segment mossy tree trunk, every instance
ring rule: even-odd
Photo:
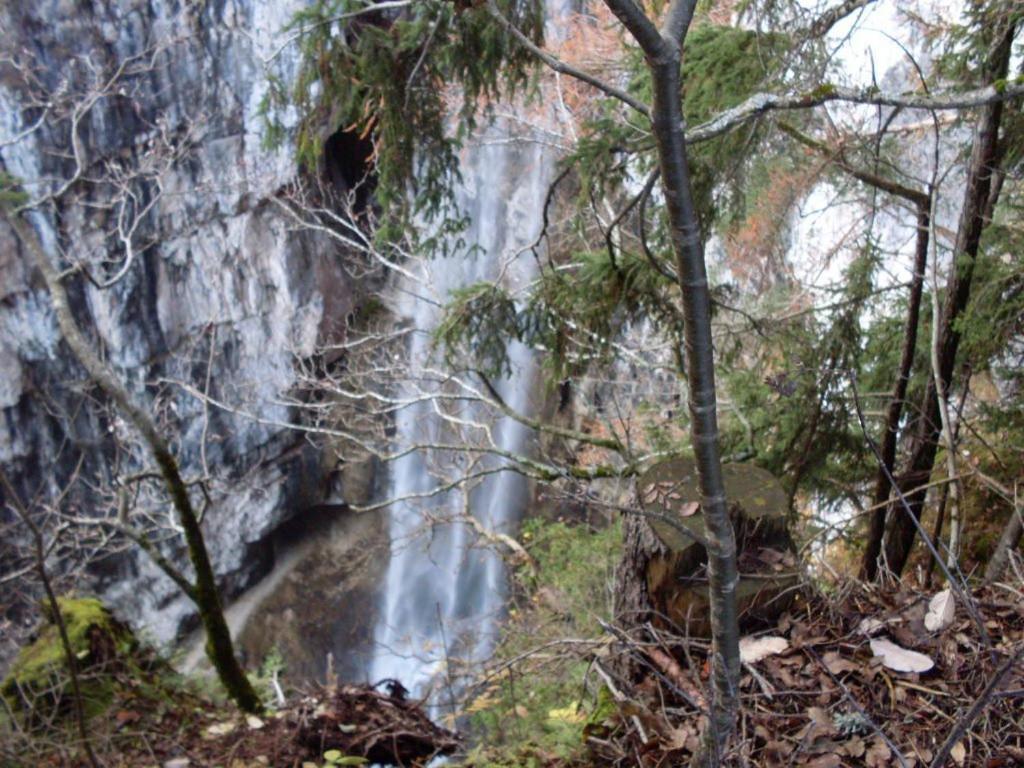
[[[262,710],[262,703],[238,662],[221,604],[214,574],[198,519],[176,459],[149,413],[133,401],[129,393],[111,369],[104,363],[80,330],[74,317],[63,281],[64,277],[51,262],[34,230],[21,213],[11,212],[5,209],[2,214],[29,253],[33,263],[43,276],[65,342],[94,383],[100,387],[139,432],[157,464],[183,531],[195,577],[194,587],[187,593],[197,607],[206,635],[206,653],[229,696],[245,711],[256,712]]]

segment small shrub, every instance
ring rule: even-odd
[[[519,574],[525,595],[511,611],[493,662],[497,665],[550,644],[546,650],[526,657],[483,686],[469,706],[471,727],[480,745],[467,754],[464,765],[491,768],[543,766],[553,757],[568,763],[582,758],[585,733],[600,705],[585,693],[583,683],[589,663],[585,657],[588,646],[574,646],[568,639],[590,640],[601,636],[600,620],[610,620],[612,604],[612,581],[621,546],[621,530],[618,524],[599,530],[586,526],[532,519],[524,522],[521,537],[536,563],[536,570],[523,568]]]

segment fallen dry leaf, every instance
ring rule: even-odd
[[[751,664],[767,657],[781,653],[788,649],[789,643],[786,639],[778,636],[764,636],[756,638],[748,636],[740,639],[739,645],[740,657],[743,663]]]
[[[825,653],[822,660],[828,671],[834,675],[838,675],[844,672],[851,671],[858,671],[861,666],[849,660],[844,658],[834,651],[830,651]]]
[[[885,638],[875,638],[870,641],[870,646],[873,654],[881,658],[883,665],[896,672],[921,673],[931,670],[934,666],[934,661],[926,655],[906,649]]]
[[[864,635],[871,636],[882,630],[885,626],[885,622],[873,617],[866,617],[858,624],[858,631]]]
[[[866,747],[862,739],[858,736],[854,736],[847,740],[843,747],[843,749],[847,755],[854,758],[858,758],[865,754]]]
[[[698,502],[690,502],[681,506],[678,513],[682,517],[688,517],[694,515],[699,510],[700,506]]]
[[[211,739],[226,735],[230,733],[236,729],[237,724],[230,721],[226,721],[209,726],[203,733],[203,738]]]
[[[801,733],[801,737],[809,746],[809,751],[825,751],[823,750],[814,750],[812,742],[821,738],[834,734],[836,730],[834,724],[833,720],[826,710],[820,707],[815,706],[807,709],[806,712],[807,716],[810,721],[808,725]]]
[[[892,755],[891,751],[884,741],[879,738],[875,740],[867,750],[864,756],[864,764],[870,768],[886,768],[889,764]]]
[[[809,719],[818,724],[831,728],[833,723],[833,719],[824,708],[815,706],[807,708],[806,713]]]
[[[805,768],[838,768],[842,763],[840,758],[835,752],[817,757],[807,762],[800,763]]]
[[[141,719],[141,715],[137,711],[131,710],[120,710],[116,712],[115,717],[116,723],[118,728],[137,722]]]
[[[926,747],[919,746],[915,742],[914,747],[914,752],[920,762],[927,765],[931,763],[933,759],[933,752]]]
[[[958,766],[961,766],[965,764],[966,756],[966,749],[962,741],[958,741],[951,749],[949,754]]]
[[[929,603],[929,607],[924,619],[925,628],[931,632],[940,631],[950,626],[953,622],[955,615],[955,608],[956,604],[951,589],[947,588],[933,596]]]
[[[663,736],[663,749],[666,751],[677,751],[685,748],[691,735],[685,728],[672,728],[668,733]]]

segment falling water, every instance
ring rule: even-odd
[[[506,593],[504,565],[499,554],[478,539],[471,525],[451,519],[466,508],[488,532],[512,533],[528,498],[525,478],[511,471],[494,472],[467,494],[459,489],[422,499],[437,486],[431,468],[443,464],[449,468],[468,457],[428,450],[411,453],[390,465],[389,499],[418,498],[393,503],[390,508],[391,557],[383,588],[383,607],[375,638],[378,647],[370,679],[396,678],[419,696],[452,684],[455,657],[465,665],[485,659],[493,647]],[[436,389],[422,370],[437,361],[430,334],[453,290],[473,283],[498,280],[513,292],[532,279],[536,263],[527,246],[536,241],[556,155],[548,145],[531,139],[517,123],[497,119],[466,149],[461,166],[463,181],[456,193],[458,209],[470,220],[463,239],[475,248],[425,262],[421,281],[400,285],[400,313],[416,328],[408,352],[413,374],[404,394],[409,396]],[[421,400],[403,409],[396,417],[396,449],[415,444],[450,442],[455,436],[430,402]],[[495,384],[505,402],[521,413],[531,413],[537,375],[537,363],[529,350],[515,341],[507,348],[511,372]],[[529,454],[530,430],[505,416],[493,422],[494,441],[502,450],[517,454]],[[468,407],[458,412],[459,419],[479,421],[495,420],[480,407]],[[485,460],[487,469],[500,468],[503,460]]]

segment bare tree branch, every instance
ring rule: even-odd
[[[826,84],[806,93],[785,95],[761,93],[750,96],[740,104],[687,131],[687,143],[697,143],[718,137],[751,120],[771,112],[803,110],[817,107],[833,101],[867,105],[899,107],[915,110],[957,110],[983,106],[1024,96],[1024,82],[1013,81],[1000,86],[992,85],[965,91],[950,91],[915,94],[898,94],[881,92],[874,87],[856,89]]]
[[[143,437],[158,465],[185,536],[196,577],[193,595],[207,634],[209,656],[225,687],[241,708],[247,711],[260,711],[262,705],[235,656],[232,640],[223,615],[215,577],[200,527],[177,461],[151,415],[136,403],[111,369],[102,361],[78,327],[60,274],[45,251],[36,233],[22,215],[2,209],[2,215],[30,255],[33,263],[43,276],[65,342],[92,379],[129,419]]]
[[[556,72],[570,76],[597,89],[618,100],[647,117],[651,116],[649,106],[626,92],[586,72],[568,64],[538,46],[504,16],[498,7],[495,0],[487,0],[488,11],[521,45],[551,69]]]
[[[840,4],[829,9],[815,20],[806,31],[806,38],[819,38],[824,36],[839,22],[851,14],[875,2],[877,0],[844,0]]]

